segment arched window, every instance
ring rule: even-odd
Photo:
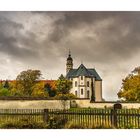
[[[75,81],[75,87],[77,87],[77,81]]]
[[[81,76],[81,80],[83,80],[83,76]]]
[[[90,98],[90,91],[88,89],[87,94],[87,98]]]

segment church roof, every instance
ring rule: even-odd
[[[81,64],[78,69],[72,69],[67,73],[66,78],[72,78],[80,76],[93,77],[96,79],[94,80],[101,81],[102,80],[100,76],[98,74],[95,69],[88,69],[82,64]]]

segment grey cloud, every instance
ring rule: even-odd
[[[62,13],[64,17],[59,19],[53,24],[54,28],[54,29],[50,35],[48,42],[49,41],[53,41],[58,46],[61,41],[69,40],[67,41],[70,42],[64,45],[68,45],[65,47],[71,48],[76,55],[79,51],[81,53],[77,54],[82,57],[85,53],[89,55],[90,59],[89,57],[88,61],[92,61],[94,58],[94,60],[99,62],[100,61],[103,63],[107,62],[108,59],[114,61],[123,60],[121,59],[133,57],[132,56],[138,51],[140,51],[140,46],[139,48],[140,41],[140,37],[139,39],[140,33],[140,21],[139,19],[140,13],[136,12],[67,12]],[[71,40],[70,32],[72,32],[76,30],[79,30],[79,34],[83,28],[89,28],[91,27],[95,27],[94,33],[96,34],[100,41],[96,43],[94,36],[88,37],[88,32],[84,33],[86,34],[81,34],[81,38],[73,40],[75,39],[74,38]],[[104,23],[104,19],[110,21],[110,19],[113,20],[112,24],[109,24],[109,26],[104,26],[104,24],[102,24],[98,27],[97,27],[100,22]],[[124,29],[129,31],[124,35],[123,36],[123,31]],[[88,45],[88,51],[90,48],[90,53],[89,51],[85,52]],[[79,47],[75,45],[79,45],[81,47]],[[103,55],[106,54],[108,55]],[[97,60],[95,59],[98,58]]]
[[[36,53],[33,48],[30,48],[30,46],[33,46],[33,43],[31,43],[35,41],[31,41],[33,36],[34,39],[34,37],[32,33],[30,33],[26,32],[26,36],[23,36],[20,32],[20,30],[24,30],[24,25],[17,23],[11,20],[9,20],[5,18],[0,18],[0,49],[1,53],[4,53],[12,57],[20,59],[26,59],[32,57],[36,55]]]

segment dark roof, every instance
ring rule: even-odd
[[[88,69],[82,64],[81,64],[78,69],[72,69],[67,73],[66,78],[72,78],[80,76],[93,77],[96,79],[94,80],[101,81],[102,80],[100,76],[98,74],[95,69]]]
[[[68,60],[72,60],[72,58],[70,54],[69,55],[67,59]]]
[[[88,72],[89,70],[92,74],[94,78],[95,76],[95,78],[97,81],[101,81],[102,80],[98,73],[97,73],[95,69],[88,69]]]

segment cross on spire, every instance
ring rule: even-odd
[[[71,56],[71,52],[69,48],[69,56]]]

